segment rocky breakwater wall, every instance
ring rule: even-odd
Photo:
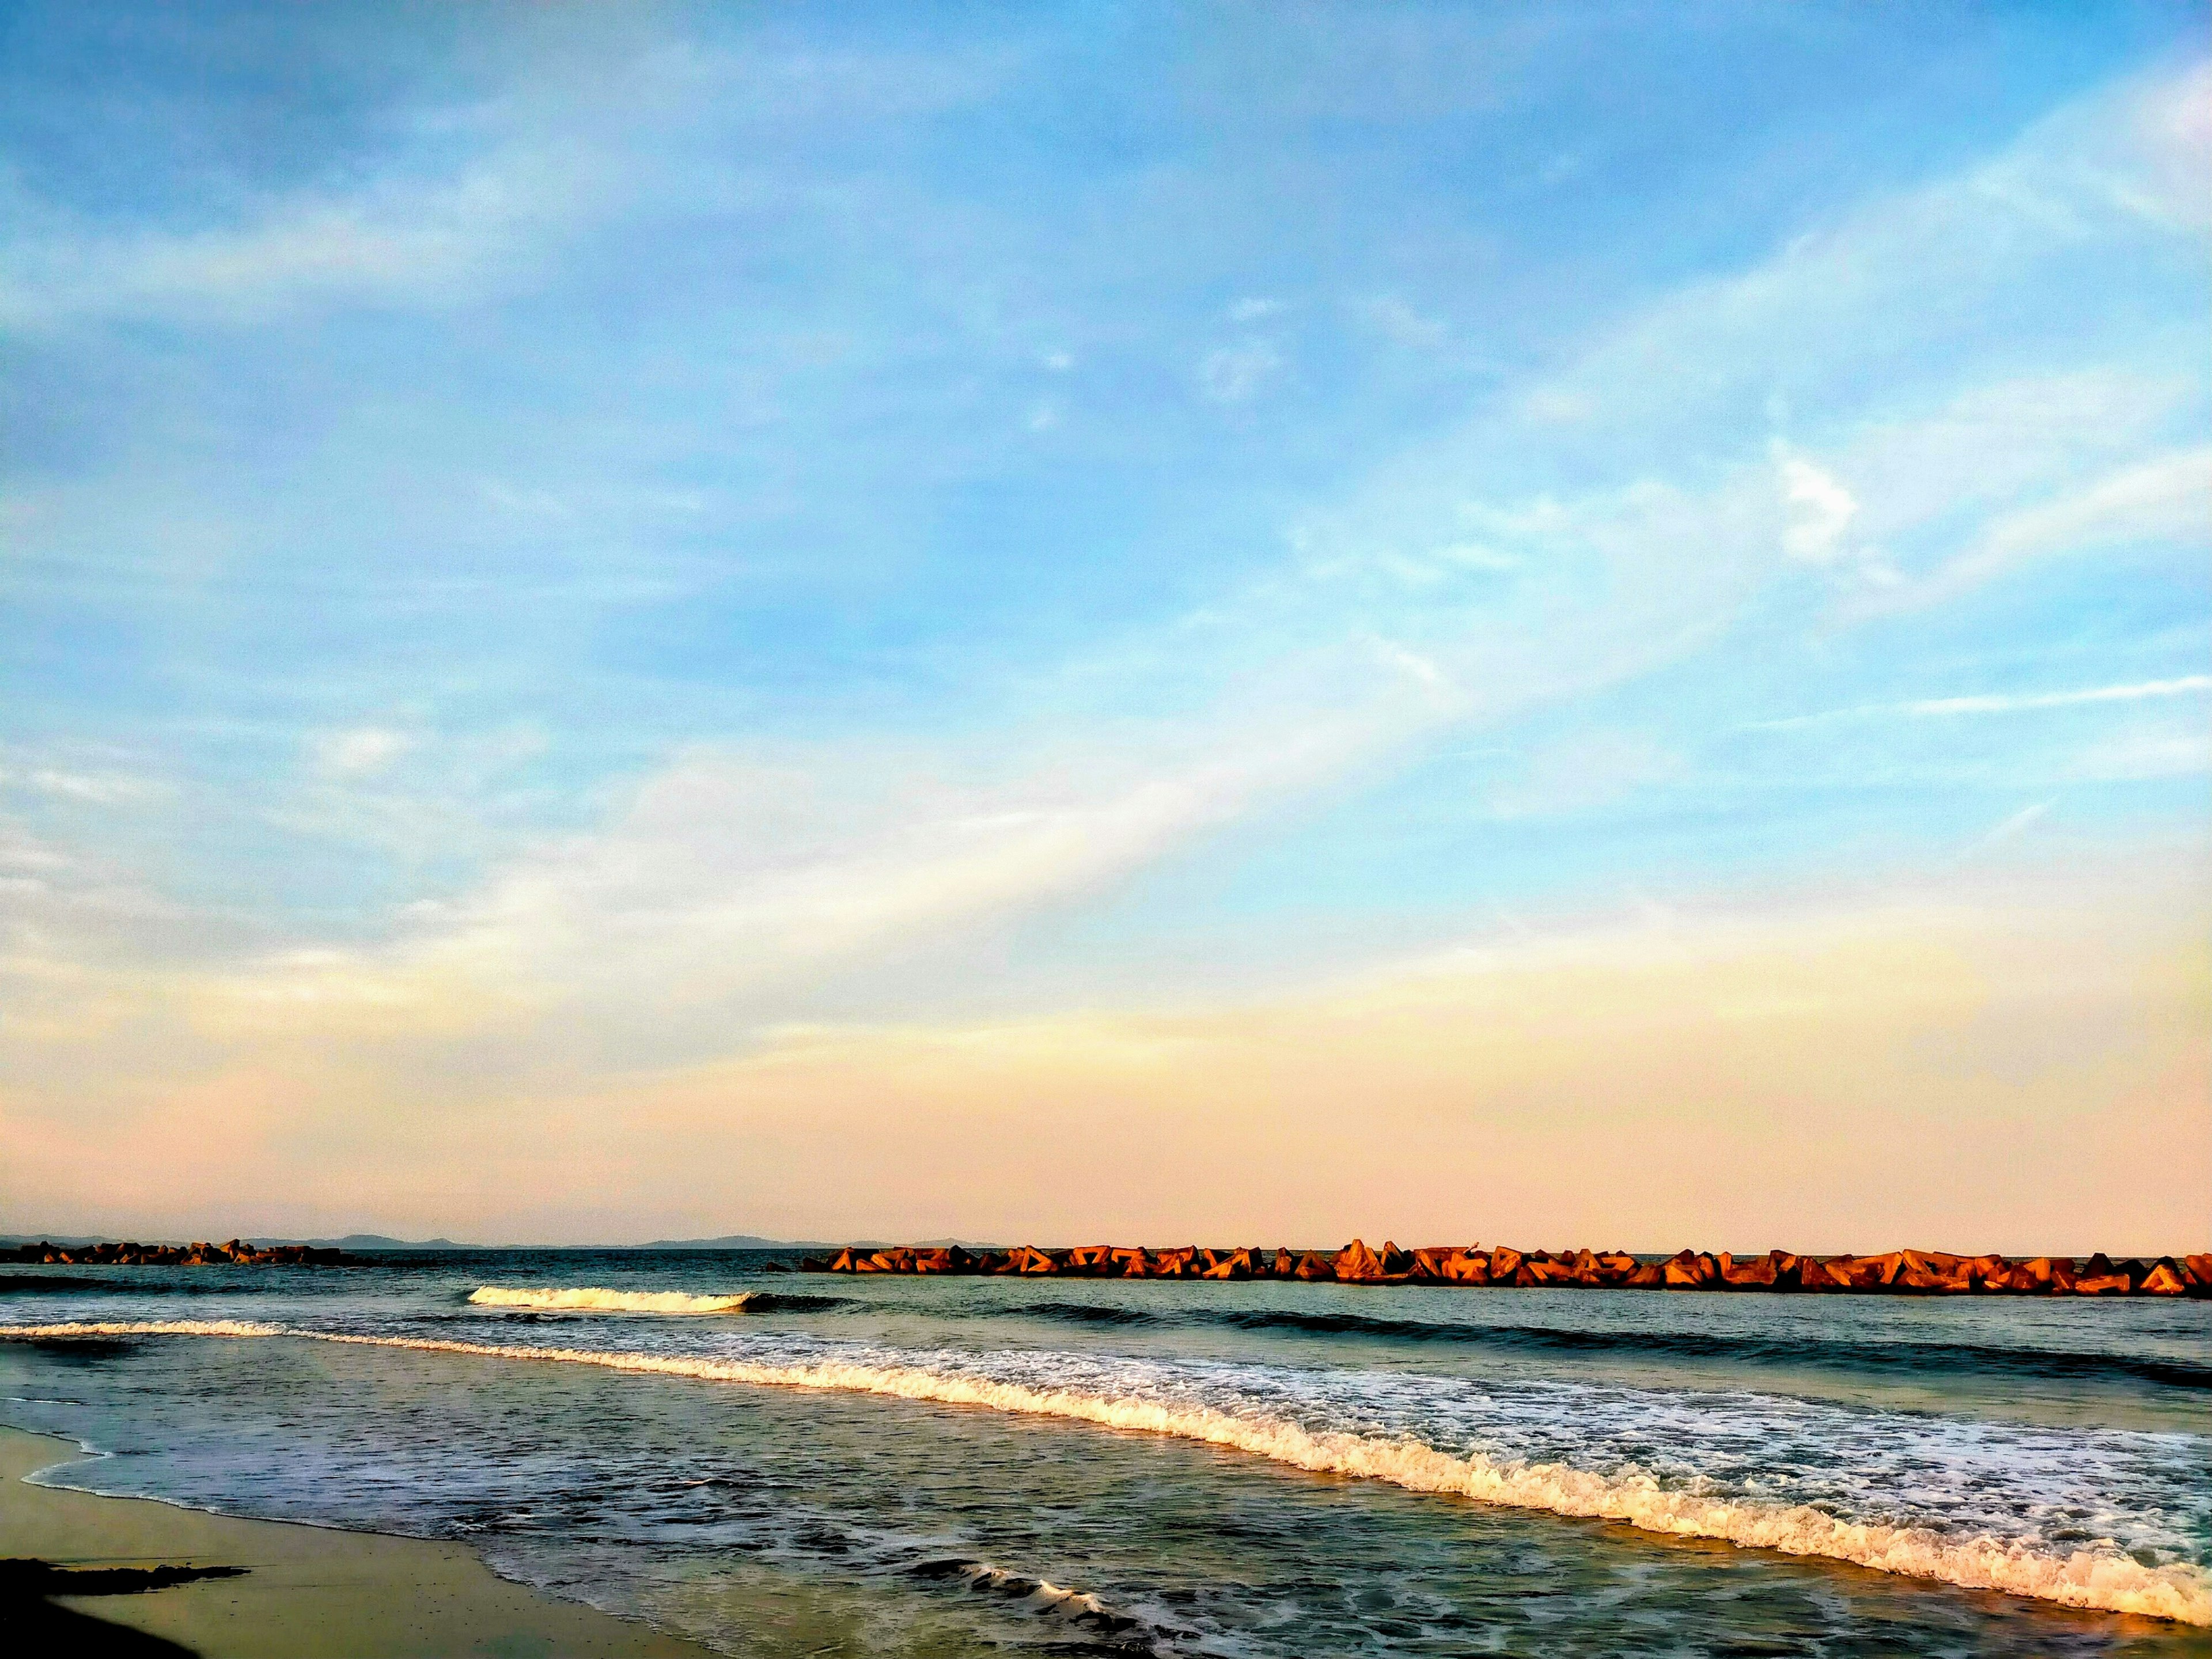
[[[1277,1249],[1089,1246],[1049,1251],[1026,1246],[972,1253],[962,1248],[848,1249],[832,1257],[807,1259],[800,1270],[822,1273],[1083,1277],[1121,1279],[1290,1279],[1348,1284],[1844,1293],[2212,1297],[2212,1254],[2155,1259],[1972,1256],[1904,1249],[1877,1255],[1802,1256],[1780,1250],[1747,1258],[1684,1250],[1671,1258],[1652,1259],[1620,1251],[1523,1251],[1508,1247],[1432,1247],[1407,1250],[1387,1242],[1378,1251],[1357,1240],[1334,1253]]]
[[[333,1248],[289,1245],[258,1248],[234,1239],[221,1244],[202,1242],[167,1245],[125,1242],[64,1247],[44,1242],[0,1251],[0,1261],[44,1265],[106,1266],[358,1266],[356,1260]]]

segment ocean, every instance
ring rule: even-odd
[[[1328,1284],[815,1276],[769,1271],[775,1252],[526,1251],[386,1254],[351,1269],[0,1267],[0,1422],[70,1438],[102,1455],[46,1479],[235,1514],[468,1541],[503,1575],[747,1656],[1158,1655],[2205,1655],[2212,1635],[2212,1303],[1352,1287]]]

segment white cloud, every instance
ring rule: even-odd
[[[1845,620],[1932,600],[1942,587],[1925,574],[1988,525],[1989,548],[1941,578],[1960,591],[2040,550],[2187,527],[2202,467],[2155,459],[2197,419],[2201,380],[2174,370],[2174,349],[2203,343],[2193,318],[2104,363],[2074,333],[1981,337],[1979,322],[2077,275],[2060,266],[2087,241],[2110,264],[2139,253],[2171,261],[2176,222],[2160,208],[2172,112],[2212,82],[2198,72],[2106,88],[2029,131],[1996,161],[1862,208],[1739,275],[1692,284],[1595,335],[1536,385],[1504,386],[1492,409],[1384,468],[1345,507],[1303,526],[1302,560],[1320,606],[1420,597],[1418,626],[1374,621],[1462,674],[1437,639],[1456,629],[1472,653],[1511,625],[1548,659],[1666,660],[1731,627],[1784,562],[1826,568]],[[1747,452],[1743,422],[1749,410],[1818,410],[1821,429]],[[1473,544],[1517,568],[1510,593],[1492,578],[1481,592],[1438,550]],[[1508,645],[1506,660],[1539,652]]]
[[[1916,609],[1948,600],[2033,561],[2141,544],[2172,544],[2200,550],[2212,544],[2212,445],[2159,456],[2112,471],[2086,486],[2002,515],[1979,533],[1966,550],[1923,578],[1857,602],[1860,613]]]
[[[1778,444],[1775,457],[1789,516],[1783,539],[1784,553],[1796,561],[1818,566],[1832,566],[1844,554],[1844,538],[1858,509],[1858,501],[1834,475],[1813,462]]]
[[[2154,681],[2044,693],[1981,694],[1862,706],[1750,723],[1748,730],[1782,730],[1836,722],[1897,716],[1919,718],[2025,712],[2104,703],[2124,703],[2212,692],[2212,676],[2192,675]]]
[[[313,744],[315,769],[325,776],[340,779],[371,778],[386,771],[414,746],[416,741],[410,734],[389,727],[366,726],[325,734]]]
[[[246,322],[300,306],[360,301],[437,304],[467,296],[477,278],[526,256],[543,236],[574,219],[595,194],[599,167],[574,144],[551,141],[501,149],[442,177],[388,171],[348,194],[303,194],[265,201],[243,217],[188,229],[111,227],[87,221],[15,191],[7,204],[13,227],[0,245],[0,328],[30,331],[84,319],[158,317],[202,322]]]
[[[1698,496],[1648,483],[1571,502],[1452,503],[1443,522],[1482,534],[1425,556],[1436,574],[1412,612],[1403,607],[1408,575],[1377,556],[1309,563],[1294,581],[1264,581],[1126,660],[1077,666],[1073,678],[1120,684],[1134,673],[1179,716],[1073,746],[1001,731],[990,740],[890,750],[829,746],[787,757],[700,748],[653,772],[604,827],[514,859],[458,901],[416,909],[407,939],[310,971],[276,965],[241,983],[240,995],[288,1001],[303,977],[320,1000],[392,1009],[418,995],[447,1006],[502,1005],[540,1020],[558,1008],[589,1011],[573,1025],[616,1042],[674,1041],[678,1025],[703,1023],[724,1043],[776,1009],[920,952],[963,963],[1016,921],[1086,896],[1267,805],[1323,787],[1441,724],[1493,720],[1576,697],[1694,649],[1775,558],[1783,512],[1773,469],[1761,456]],[[1611,732],[1559,745],[1492,805],[1516,816],[1582,811],[1675,775],[1681,762],[1648,738]],[[331,759],[382,760],[384,740],[349,732]],[[1500,568],[1543,575],[1500,596]]]
[[[1222,348],[1209,354],[1201,363],[1199,378],[1202,392],[1211,400],[1225,404],[1246,402],[1283,366],[1280,356],[1272,346],[1257,343],[1233,348]]]
[[[777,757],[701,748],[650,775],[603,829],[543,845],[507,863],[458,900],[414,906],[409,934],[382,949],[275,957],[228,979],[223,994],[232,1006],[290,1007],[304,1001],[371,1018],[471,1009],[494,1025],[577,1015],[563,1035],[616,1048],[727,1046],[773,1009],[802,1008],[818,988],[919,953],[943,962],[972,961],[981,940],[1023,917],[1079,899],[1255,809],[1334,775],[1373,741],[1358,719],[1322,715],[1243,732],[1128,734],[1110,748],[1033,750],[1020,757],[869,747]]]
[[[1570,390],[1561,386],[1540,386],[1529,392],[1523,399],[1520,409],[1527,419],[1538,424],[1566,424],[1585,420],[1600,408],[1599,398],[1590,392]]]
[[[1449,332],[1443,322],[1422,313],[1401,297],[1384,294],[1358,301],[1354,306],[1355,313],[1364,321],[1398,345],[1431,350],[1444,345]]]
[[[1910,537],[1917,527],[1971,510],[1999,512],[2054,488],[2156,453],[2170,432],[2188,428],[2202,391],[2196,379],[2175,373],[2160,340],[2134,361],[2024,375],[2011,368],[1942,387],[1934,400],[1909,394],[1900,408],[1879,412],[1829,449],[1825,464],[1848,480],[1861,507],[1859,534],[1879,540]]]
[[[2130,730],[2098,743],[2078,757],[2070,769],[2071,775],[2087,781],[2113,782],[2150,781],[2212,773],[2212,732],[2201,725],[2186,727],[2169,725]]]
[[[359,987],[365,1001],[465,983],[546,1010],[588,1005],[635,1031],[680,1008],[710,1010],[724,1042],[738,1041],[760,1000],[896,951],[970,943],[990,929],[1091,892],[1271,801],[1319,787],[1442,721],[1492,720],[1572,700],[1711,645],[1776,574],[1780,556],[1833,563],[1890,507],[1863,482],[1875,442],[1773,454],[1761,440],[1719,453],[1682,432],[1714,390],[1760,380],[1781,343],[1856,337],[1917,301],[1912,273],[2008,213],[2034,221],[2058,187],[2015,167],[2036,188],[1994,206],[1957,182],[1869,211],[1734,282],[1699,285],[1600,339],[1552,384],[1504,391],[1498,412],[1384,470],[1313,532],[1294,563],[1158,636],[1123,644],[1124,660],[1073,664],[1067,672],[1177,711],[1155,731],[1066,750],[1010,734],[896,753],[830,750],[791,760],[700,749],[666,763],[597,830],[511,859],[463,899],[416,908],[407,937],[384,949],[272,964],[256,983]],[[1565,738],[1492,799],[1493,810],[1526,816],[1588,810],[1678,775],[1681,758],[1634,733],[1601,732]],[[1582,432],[1526,425],[1537,409],[1577,422],[1638,422],[1646,448],[1575,493],[1547,491],[1544,446],[1582,444]],[[333,778],[375,776],[406,751],[404,734],[372,726],[325,738],[314,759]],[[1200,389],[1223,403],[1247,400],[1284,365],[1271,346],[1215,351],[1200,367]],[[1985,486],[1963,469],[1912,498],[1911,524],[1936,518]],[[2138,480],[2088,498],[2074,524],[2160,494]],[[1879,442],[1899,455],[1944,410],[1881,428]],[[318,262],[275,258],[277,285],[313,281]],[[2106,457],[2124,481],[2142,470],[2124,454]],[[2016,524],[2008,547],[2036,544]]]
[[[1377,641],[1377,653],[1382,660],[1429,690],[1440,692],[1457,691],[1448,677],[1429,659],[1389,641]]]
[[[0,791],[94,806],[118,806],[163,799],[173,794],[173,786],[145,756],[100,744],[17,745],[0,744]]]
[[[1984,847],[1997,846],[2017,839],[2046,815],[2057,803],[2055,798],[2030,805],[2003,819],[1983,836],[1981,843]]]
[[[1869,381],[1893,387],[1928,363],[1954,362],[1956,348],[1985,323],[1994,295],[2022,295],[2024,276],[2082,248],[2172,250],[2176,238],[2199,240],[2212,223],[2212,195],[2201,186],[2208,155],[2205,110],[2212,107],[2212,64],[2177,74],[2158,75],[2107,86],[2046,118],[1990,161],[1861,207],[1803,235],[1746,271],[1692,283],[1601,334],[1518,402],[1530,416],[1603,412],[1611,432],[1646,435],[1687,432],[1775,398],[1797,409],[1832,408],[1863,398]]]
[[[161,786],[146,779],[115,774],[92,774],[40,767],[21,776],[21,786],[46,795],[98,805],[113,805],[143,799],[165,793]],[[0,774],[0,784],[9,781],[5,774]]]
[[[1240,325],[1248,325],[1281,313],[1286,308],[1281,301],[1267,296],[1253,296],[1241,299],[1231,306],[1227,314],[1231,322]]]
[[[41,1031],[71,1039],[101,1027],[145,1017],[151,1013],[146,987],[165,967],[178,963],[205,964],[237,947],[241,935],[235,916],[192,907],[164,896],[142,877],[76,847],[43,838],[0,817],[0,1037],[36,1037]]]

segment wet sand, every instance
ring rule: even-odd
[[[544,1595],[499,1578],[463,1546],[208,1515],[147,1499],[101,1497],[28,1485],[23,1476],[80,1458],[73,1443],[0,1428],[0,1559],[34,1559],[67,1569],[173,1566],[246,1568],[243,1576],[204,1579],[138,1593],[12,1598],[0,1607],[0,1626],[38,1638],[44,1650],[173,1656],[188,1652],[215,1659],[444,1659],[448,1656],[588,1656],[594,1659],[709,1659],[708,1650],[635,1623]]]

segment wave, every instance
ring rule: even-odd
[[[1953,1376],[1963,1369],[2040,1379],[2147,1381],[2185,1389],[2212,1390],[2212,1367],[2184,1360],[2048,1349],[2019,1349],[1974,1344],[1838,1340],[1808,1336],[1753,1337],[1710,1332],[1614,1331],[1443,1322],[1329,1311],[1211,1309],[1156,1311],[1101,1304],[1046,1302],[989,1310],[1001,1316],[1034,1317],[1070,1323],[1207,1327],[1550,1352],[1622,1353],[1714,1358],[1845,1370],[1927,1370]]]
[[[288,1335],[338,1344],[549,1363],[584,1364],[623,1372],[874,1395],[1066,1419],[1233,1449],[1304,1470],[1379,1480],[1407,1489],[1577,1517],[1614,1522],[1657,1534],[1703,1538],[2054,1602],[2212,1627],[2212,1574],[2188,1565],[2149,1566],[2115,1552],[2078,1550],[2063,1556],[1986,1536],[1948,1540],[1927,1528],[1849,1522],[1807,1505],[1786,1507],[1666,1488],[1640,1472],[1604,1475],[1561,1464],[1501,1463],[1476,1452],[1463,1458],[1413,1440],[1310,1428],[1282,1419],[1234,1414],[1207,1406],[1042,1388],[910,1367],[839,1361],[784,1364],[330,1332],[226,1321],[0,1327],[0,1338],[166,1334],[247,1337]]]
[[[526,1310],[638,1313],[667,1315],[708,1315],[744,1311],[756,1302],[756,1295],[748,1291],[702,1296],[678,1292],[641,1292],[593,1287],[544,1290],[486,1285],[475,1289],[467,1299],[473,1305]]]
[[[861,1305],[854,1298],[831,1295],[756,1291],[750,1292],[748,1310],[754,1312],[806,1312]]]
[[[0,1276],[0,1294],[102,1291],[113,1287],[109,1280],[60,1275],[10,1273]]]
[[[1000,1597],[1042,1618],[1072,1626],[1087,1635],[1104,1637],[1108,1651],[1162,1654],[1167,1651],[1158,1644],[1172,1633],[1152,1627],[1142,1618],[1115,1611],[1092,1594],[1055,1585],[1046,1580],[1019,1575],[986,1562],[963,1559],[930,1560],[908,1569],[913,1576],[929,1579],[957,1580],[970,1591]]]
[[[13,1343],[35,1343],[60,1336],[318,1336],[322,1332],[293,1332],[281,1325],[266,1325],[252,1318],[82,1318],[62,1325],[0,1325],[0,1337]]]
[[[1068,1323],[1156,1326],[1185,1322],[1179,1316],[1109,1304],[1051,1302],[1024,1304],[997,1309],[978,1309],[967,1311],[988,1316],[1042,1318]]]

